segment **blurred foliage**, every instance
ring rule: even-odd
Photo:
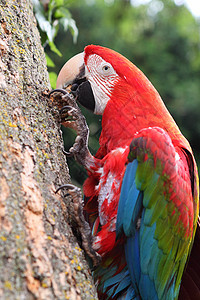
[[[142,70],[151,81],[159,92],[166,105],[181,129],[183,133],[190,142],[195,153],[198,162],[200,154],[200,111],[199,107],[200,99],[200,20],[195,19],[184,5],[176,6],[173,0],[153,0],[145,5],[134,6],[135,1],[121,0],[78,0],[70,5],[70,11],[79,29],[78,44],[73,43],[72,37],[69,32],[60,32],[55,39],[55,44],[58,45],[63,57],[56,56],[52,56],[52,53],[47,52],[53,59],[55,67],[49,69],[58,73],[63,64],[72,56],[78,52],[82,52],[85,46],[89,44],[97,44],[111,48],[119,52],[128,58]],[[98,148],[98,138],[100,130],[100,116],[93,116],[91,113],[84,111],[90,127],[90,146],[94,154]],[[83,176],[82,172],[78,175],[77,170],[81,168],[74,165],[74,161],[70,159],[68,164],[72,167],[70,171],[72,175],[78,182],[82,182]],[[69,129],[64,129],[64,135],[65,145],[67,149],[72,145],[75,137]]]
[[[38,25],[41,37],[42,44],[44,48],[48,45],[51,51],[57,55],[61,57],[62,55],[58,48],[55,46],[54,40],[58,33],[60,27],[62,27],[64,33],[69,29],[73,37],[73,41],[75,42],[77,41],[78,31],[75,21],[71,16],[68,8],[72,1],[68,0],[32,0],[35,16],[37,20]],[[49,73],[51,85],[56,85],[56,72],[51,72]],[[51,67],[55,66],[53,61],[46,52],[47,66]]]

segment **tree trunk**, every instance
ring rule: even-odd
[[[49,107],[47,98],[43,97],[41,92],[50,87],[44,54],[32,9],[32,3],[27,0],[1,0],[0,13],[0,101],[0,226],[0,299],[97,299],[92,279],[82,251],[79,247],[69,225],[70,221],[70,215],[67,210],[70,205],[69,197],[64,203],[61,197],[55,193],[56,188],[70,180],[68,169],[65,158],[62,152],[62,137],[59,125],[52,114],[54,110]]]

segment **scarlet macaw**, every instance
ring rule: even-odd
[[[88,169],[88,178],[84,184],[85,204],[84,208],[87,213],[94,240],[93,247],[101,256],[101,263],[94,271],[94,278],[97,283],[99,299],[177,299],[179,294],[181,280],[192,246],[197,225],[199,206],[198,174],[196,165],[190,145],[180,131],[175,122],[169,113],[157,91],[141,71],[127,59],[115,51],[99,46],[90,45],[85,48],[83,53],[77,55],[65,64],[58,77],[57,88],[64,88],[71,85],[71,92],[76,95],[77,99],[81,104],[95,113],[102,115],[102,129],[99,142],[100,146],[95,158],[88,152],[77,159]]]

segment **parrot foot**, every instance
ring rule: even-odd
[[[74,214],[75,220],[78,226],[78,230],[81,236],[82,243],[82,247],[85,251],[87,255],[91,258],[94,267],[99,265],[99,264],[101,260],[101,256],[92,248],[93,238],[89,225],[86,221],[83,214],[83,203],[81,189],[71,184],[66,184],[61,186],[56,190],[56,194],[59,190],[63,189],[67,189],[68,193],[66,194],[70,194],[72,196],[74,209]]]
[[[86,120],[76,102],[76,100],[72,94],[65,90],[57,89],[50,92],[49,96],[54,93],[63,93],[59,100],[58,96],[55,96],[55,101],[59,102],[58,108],[60,106],[62,106],[59,112],[60,112],[61,124],[66,127],[70,127],[76,131],[77,135],[75,142],[68,152],[64,151],[67,156],[74,156],[78,163],[82,165],[89,170],[94,163],[94,159],[90,152],[88,148],[88,144],[89,130]]]
[[[89,151],[88,146],[89,129],[86,122],[85,118],[80,111],[81,110],[68,105],[63,107],[60,111],[61,119],[62,124],[66,127],[70,127],[76,131],[77,135],[77,136],[73,145],[66,154],[67,156],[71,156],[73,155],[78,162],[79,163],[87,168],[88,168],[88,158],[92,156],[91,155]]]

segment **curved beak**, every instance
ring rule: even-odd
[[[74,81],[80,73],[81,71],[81,67],[85,66],[84,65],[84,54],[83,52],[76,55],[67,61],[60,71],[57,79],[56,88],[62,88],[66,87],[74,82]]]
[[[81,104],[88,109],[94,112],[95,108],[95,101],[92,89],[89,81],[87,80],[85,72],[84,56],[84,52],[78,54],[73,57],[68,61],[65,64],[62,68],[58,76],[57,81],[56,87],[57,89],[61,88],[65,88],[71,85],[70,89],[71,93],[75,96],[79,103]]]

